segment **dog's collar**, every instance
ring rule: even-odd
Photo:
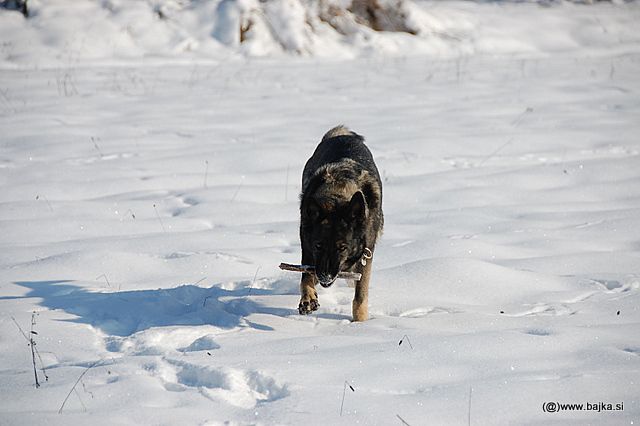
[[[373,254],[373,253],[370,248],[365,247],[363,251],[362,255],[360,259],[360,264],[361,262],[362,266],[366,266],[367,264],[367,260],[369,260],[372,258]]]

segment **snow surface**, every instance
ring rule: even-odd
[[[72,67],[79,62],[109,64],[131,60],[169,58],[173,61],[222,60],[239,57],[285,57],[289,54],[330,59],[379,56],[429,55],[433,57],[457,58],[480,54],[505,54],[528,57],[571,51],[587,46],[591,55],[635,52],[640,39],[640,33],[637,29],[640,13],[637,3],[589,6],[562,2],[546,2],[544,7],[535,2],[520,3],[492,2],[481,4],[465,1],[421,1],[404,3],[405,23],[418,34],[377,32],[345,15],[338,15],[331,24],[321,18],[320,5],[334,3],[346,7],[350,0],[270,0],[266,3],[256,0],[227,0],[199,1],[175,0],[29,0],[30,18],[26,20],[17,12],[0,11],[0,66],[9,67],[20,65],[32,67]],[[240,45],[240,27],[251,23]],[[383,4],[401,0],[377,0]]]
[[[257,60],[243,47],[222,45],[211,37],[217,2],[194,2],[190,7],[210,10],[208,17],[186,8],[181,27],[145,19],[154,2],[73,2],[85,8],[69,12],[68,2],[32,1],[39,13],[27,22],[16,12],[0,11],[2,54],[0,75],[0,424],[82,425],[356,424],[639,424],[640,412],[640,49],[637,3],[592,6],[438,2],[418,4],[431,20],[469,37],[443,41],[381,32],[375,41],[324,39],[326,51],[351,60],[273,54]],[[279,262],[299,262],[298,195],[302,168],[324,131],[343,122],[366,137],[384,179],[385,232],[375,254],[368,322],[350,323],[353,290],[343,282],[319,292],[321,308],[312,316],[298,316],[298,274],[277,270]],[[544,413],[541,407],[546,401],[624,403],[624,411]],[[49,379],[35,390],[30,347],[15,323],[28,333],[35,310],[34,338]],[[198,49],[186,53],[178,48],[199,33]],[[134,23],[140,24],[118,39],[113,32]],[[117,11],[106,17],[95,12],[106,4]],[[376,43],[396,48],[373,52]]]

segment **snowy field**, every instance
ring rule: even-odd
[[[329,425],[640,424],[640,44],[638,4],[542,7],[530,4],[419,3],[436,21],[454,15],[467,36],[444,42],[429,52],[429,38],[403,45],[412,35],[380,34],[373,45],[349,44],[348,59],[274,53],[261,57],[220,45],[189,53],[153,52],[141,41],[126,59],[87,43],[87,52],[68,49],[69,28],[46,26],[45,1],[31,23],[15,12],[0,11],[0,243],[0,425]],[[325,131],[342,122],[365,136],[384,180],[385,232],[375,253],[368,322],[350,323],[353,292],[344,282],[319,291],[320,310],[312,316],[297,315],[299,274],[279,271],[279,262],[299,263],[298,200],[302,167]],[[543,412],[546,402],[623,404],[623,410]],[[30,330],[40,356],[34,356],[41,388],[35,389]],[[371,48],[395,45],[396,53]]]

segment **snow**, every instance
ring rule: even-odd
[[[517,4],[507,2],[423,1],[401,3],[400,11],[405,18],[404,26],[416,36],[403,32],[378,32],[363,24],[347,10],[349,0],[271,0],[266,3],[255,0],[224,0],[202,1],[172,0],[75,0],[72,7],[66,0],[29,0],[30,19],[25,20],[19,13],[3,11],[0,17],[0,65],[7,68],[19,65],[33,67],[72,67],[79,63],[110,64],[129,61],[150,63],[156,58],[174,61],[195,61],[228,60],[239,56],[280,58],[295,55],[333,59],[374,57],[429,55],[456,59],[478,54],[535,57],[587,47],[591,55],[635,52],[640,36],[635,27],[640,16],[637,4],[604,4],[593,6],[563,2],[524,2]],[[382,5],[396,4],[400,0],[377,0]],[[331,5],[343,8],[336,14],[326,10]]]
[[[16,12],[0,11],[0,346],[0,424],[163,424],[236,425],[307,424],[637,424],[640,413],[640,303],[640,38],[637,31],[638,3],[583,5],[559,3],[544,7],[529,3],[416,2],[412,16],[423,29],[418,35],[365,32],[344,36],[323,27],[310,33],[296,21],[302,11],[278,0],[269,12],[289,23],[288,40],[257,35],[248,46],[223,42],[233,7],[251,7],[252,3],[76,1],[72,10],[66,1],[33,1],[34,16],[26,21]],[[376,250],[367,323],[351,323],[352,288],[340,281],[330,289],[319,288],[320,311],[310,316],[297,315],[299,274],[278,270],[279,262],[299,263],[298,200],[302,167],[325,131],[341,122],[365,136],[384,179],[385,232]],[[546,403],[624,403],[624,411],[543,413],[542,405]],[[17,324],[28,334],[35,311],[34,340],[49,378],[36,390],[30,349]],[[160,9],[170,20],[153,17]]]

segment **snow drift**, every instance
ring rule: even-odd
[[[80,61],[169,57],[187,60],[221,60],[239,55],[253,57],[286,55],[337,58],[384,55],[412,55],[425,54],[449,57],[476,54],[543,54],[550,51],[565,51],[588,45],[595,51],[625,51],[639,41],[638,32],[631,30],[637,11],[637,4],[587,6],[563,2],[498,3],[445,2],[412,0],[221,0],[210,1],[146,0],[79,0],[72,3],[52,0],[34,0],[29,2],[29,18],[16,11],[0,10],[0,64],[68,65]],[[627,9],[628,13],[599,13],[607,9]]]

